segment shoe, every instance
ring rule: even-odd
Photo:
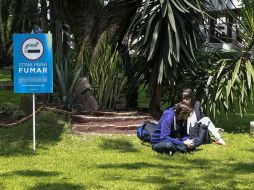
[[[221,145],[226,146],[226,145],[225,141],[221,138],[217,140],[216,143],[217,144]]]

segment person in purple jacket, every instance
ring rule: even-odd
[[[198,146],[202,144],[201,140],[207,131],[207,126],[201,127],[199,138],[189,139],[186,128],[182,125],[177,125],[178,121],[183,121],[187,119],[192,111],[191,107],[184,103],[179,103],[174,106],[169,108],[164,111],[159,121],[152,134],[151,139],[152,149],[157,152],[162,153],[171,154],[177,151],[184,153],[193,150]]]

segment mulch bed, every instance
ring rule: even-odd
[[[72,116],[72,128],[74,132],[81,133],[93,133],[114,134],[135,134],[136,132],[137,127],[143,124],[147,120],[151,121],[155,121],[152,117],[146,113],[140,112],[95,112],[91,114],[75,115]],[[94,116],[97,115],[96,117]]]
[[[137,112],[85,112],[81,114],[88,117],[91,116],[95,118],[94,119],[94,121],[84,122],[77,122],[73,121],[72,124],[72,129],[74,133],[89,133],[112,134],[136,134],[136,128],[140,125],[145,121],[149,120],[151,121],[155,121],[150,115],[150,119],[144,118],[144,116],[149,116],[147,113]],[[11,118],[2,118],[0,122],[0,127],[7,127],[7,128],[16,126],[25,122],[31,119],[32,119],[32,114],[18,121],[12,121]],[[71,116],[76,115],[81,113],[79,113],[69,112],[64,110],[48,107],[42,107],[38,109],[37,108],[36,114],[44,110],[67,115]],[[134,116],[135,116],[135,118],[129,119],[120,119],[118,118],[122,115],[123,117]],[[105,117],[109,117],[110,121],[106,119],[106,120],[100,119]],[[116,115],[117,119],[113,119]]]

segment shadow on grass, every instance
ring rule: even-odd
[[[236,186],[242,186],[244,187],[252,184],[251,178],[246,178],[246,175],[250,174],[254,172],[254,162],[245,163],[237,162],[231,163],[225,162],[221,163],[221,160],[213,161],[215,160],[198,158],[193,159],[191,158],[178,161],[177,157],[168,157],[172,159],[164,162],[165,157],[161,155],[163,163],[135,162],[137,163],[110,163],[97,166],[98,168],[112,170],[105,176],[103,176],[103,180],[108,181],[130,181],[137,185],[144,184],[145,187],[147,183],[148,184],[156,186],[156,189],[164,190],[173,189],[188,189],[193,190],[200,189],[202,190],[219,189],[225,190],[230,189],[235,189]],[[142,171],[146,171],[146,175],[138,175]],[[128,170],[128,173],[124,175],[122,169]],[[194,173],[190,172],[194,170]],[[192,176],[188,176],[191,174]]]
[[[3,183],[0,183],[0,189],[3,190],[5,189],[5,187]]]
[[[254,148],[251,148],[247,150],[251,151],[250,152],[254,153]]]
[[[104,177],[104,180],[111,180],[109,181],[116,180],[120,180],[118,179],[129,181],[141,183],[147,184],[146,183],[156,184],[159,188],[161,185],[168,184],[169,184],[175,180],[162,176],[151,175],[147,174],[148,176],[145,177],[141,176],[142,177],[136,176],[128,176],[122,175],[116,174],[118,175],[106,175],[108,176]],[[165,173],[162,173],[162,175],[165,175]]]
[[[253,121],[254,116],[253,111],[249,111],[247,114],[242,117],[238,114],[234,114],[230,113],[226,117],[224,113],[221,117],[218,117],[215,121],[216,126],[224,129],[226,131],[224,132],[233,133],[249,133],[250,131],[250,121]]]
[[[241,174],[246,173],[254,173],[254,162],[250,162],[252,163],[240,163],[234,164],[228,167],[232,170],[232,172],[243,173]]]
[[[103,180],[116,181],[120,180],[123,181],[128,181],[134,183],[138,183],[139,187],[141,183],[142,184],[147,187],[147,184],[152,184],[156,186],[156,189],[163,189],[167,190],[172,189],[200,189],[193,183],[191,183],[186,186],[185,183],[189,181],[183,181],[187,179],[185,178],[181,180],[186,173],[186,168],[188,167],[182,166],[177,166],[177,168],[174,166],[169,166],[165,167],[165,165],[161,165],[157,164],[159,165],[151,165],[156,172],[147,172],[146,175],[135,175],[135,174],[131,176],[122,175],[121,173],[117,173],[117,171],[114,172],[116,173],[111,173],[103,178],[105,179]],[[162,172],[158,175],[158,169]],[[176,176],[178,176],[177,180]]]
[[[240,179],[240,180],[235,177],[235,173],[242,174],[249,172],[252,172],[253,169],[247,169],[250,167],[254,168],[252,164],[240,164],[236,163],[232,165],[230,164],[226,164],[221,167],[216,169],[212,172],[210,172],[210,168],[214,168],[213,163],[205,159],[193,159],[195,160],[190,160],[184,165],[177,166],[173,165],[165,164],[134,163],[135,166],[128,166],[133,164],[111,164],[105,165],[101,168],[117,168],[117,167],[127,169],[136,169],[151,168],[150,172],[147,172],[146,175],[122,175],[122,172],[118,173],[118,170],[113,170],[114,172],[104,177],[104,180],[115,181],[121,180],[124,181],[132,181],[133,183],[152,184],[156,186],[156,189],[164,190],[173,189],[185,189],[194,190],[198,189],[203,190],[216,189],[220,189],[224,190],[233,189],[240,183],[242,185],[246,184],[246,182]],[[190,178],[185,178],[190,174],[188,173],[194,169],[198,174]],[[248,181],[247,183],[249,184],[252,182]]]
[[[204,183],[209,183],[209,187],[205,186],[202,188],[201,186],[201,189],[205,189],[203,190],[210,189],[220,189],[225,190],[232,189],[236,189],[236,186],[241,185],[241,186],[244,185],[249,184],[251,183],[246,180],[247,181],[241,181],[236,177],[236,173],[238,174],[242,174],[241,172],[237,172],[233,170],[233,168],[229,165],[226,164],[225,166],[212,172],[208,173],[206,172],[201,176],[197,180],[197,181],[201,181]],[[190,184],[186,185],[189,187]],[[194,189],[196,188],[192,188],[190,189]]]
[[[219,167],[215,166],[215,163],[210,163],[210,165],[208,161],[208,168],[213,168],[213,172],[204,172],[197,180],[197,181],[208,182],[213,185],[209,187],[210,188],[206,187],[200,189],[220,189],[224,190],[231,189],[236,189],[236,186],[246,187],[247,186],[251,184],[252,184],[252,179],[247,177],[246,179],[246,175],[251,174],[254,172],[254,162],[248,163],[234,162],[236,163],[225,163],[220,165],[222,166]],[[197,160],[191,161],[192,164],[199,163],[199,159]],[[250,187],[249,187],[246,189],[254,189]],[[202,164],[200,168],[204,168]],[[189,187],[191,184],[186,185]],[[192,189],[196,189],[194,188],[189,188]],[[241,188],[244,189],[246,188]]]
[[[10,173],[1,174],[0,176],[4,177],[7,176],[16,176],[31,177],[46,177],[57,176],[61,174],[57,172],[53,172],[38,170],[18,170],[20,171],[8,172]]]
[[[100,148],[102,148],[104,150],[111,150],[125,153],[126,152],[138,152],[138,151],[130,141],[123,139],[110,139],[106,138],[108,139],[102,139],[103,142],[100,144]]]
[[[97,167],[102,169],[113,168],[125,169],[129,170],[135,169],[148,168],[152,168],[150,167],[155,168],[160,166],[156,164],[154,164],[143,162],[137,162],[135,163],[119,163],[113,164],[111,163],[100,165]]]
[[[133,163],[111,163],[98,165],[97,167],[101,169],[111,169],[109,168],[120,169],[132,170],[148,168],[160,169],[174,169],[178,170],[182,169],[182,166],[171,165],[167,164],[156,164],[144,162],[137,162]]]
[[[84,186],[76,185],[68,183],[40,183],[33,187],[27,189],[30,190],[84,190],[85,188]]]
[[[15,127],[9,128],[0,128],[0,156],[7,156],[20,155],[18,154],[25,155],[33,155],[37,153],[32,150],[32,138],[33,140],[32,131],[32,122],[31,120],[23,124]],[[60,140],[60,136],[64,129],[64,122],[62,118],[56,114],[48,112],[43,112],[36,116],[36,141],[37,147],[45,148],[49,145],[54,144]]]

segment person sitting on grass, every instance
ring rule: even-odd
[[[161,153],[165,153],[170,155],[178,151],[183,153],[191,151],[195,149],[194,148],[204,143],[203,142],[204,137],[207,133],[207,127],[205,126],[200,127],[199,133],[197,137],[190,139],[186,131],[184,126],[176,124],[180,121],[182,121],[187,119],[192,111],[191,107],[184,103],[177,103],[176,105],[165,110],[162,115],[160,119],[151,136],[152,149],[157,152]]]
[[[187,132],[189,135],[189,133],[196,124],[197,123],[202,123],[203,125],[207,125],[208,129],[209,132],[215,137],[216,143],[222,145],[226,145],[225,141],[222,138],[220,132],[222,132],[224,130],[220,128],[216,128],[214,124],[212,122],[209,117],[205,117],[201,109],[201,105],[199,101],[195,101],[194,98],[192,89],[188,88],[182,90],[182,102],[186,103],[187,105],[193,109],[193,111],[189,114],[191,115],[187,118],[187,122],[185,122],[185,124],[187,128]]]

